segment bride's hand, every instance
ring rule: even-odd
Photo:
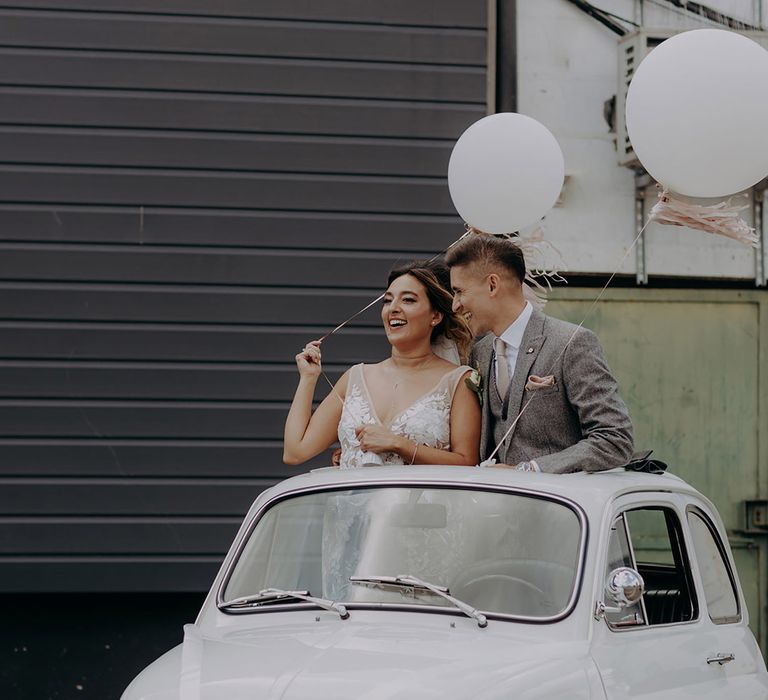
[[[302,377],[313,378],[318,378],[322,370],[320,344],[321,340],[315,340],[308,343],[300,353],[296,355],[295,359],[299,373]]]
[[[397,452],[403,441],[402,436],[396,435],[390,431],[378,425],[366,424],[357,427],[355,432],[362,451],[378,453]]]

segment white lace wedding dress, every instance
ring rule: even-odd
[[[346,469],[359,467],[365,464],[404,464],[405,460],[396,453],[377,454],[361,450],[354,429],[365,424],[378,424],[417,443],[444,450],[450,449],[450,411],[456,389],[462,377],[472,367],[460,366],[444,374],[438,383],[395,417],[389,425],[384,425],[377,415],[365,379],[363,363],[351,367],[343,409],[338,429],[338,437],[342,451],[339,468]]]

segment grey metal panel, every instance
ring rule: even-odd
[[[293,357],[309,338],[321,336],[378,294],[390,263],[443,250],[463,232],[446,192],[445,171],[451,144],[466,126],[485,114],[485,4],[451,0],[352,0],[269,2],[265,0],[69,0],[23,0],[0,6],[0,238],[0,320],[0,590],[201,590],[208,586],[236,521],[263,487],[297,471],[280,463],[283,421],[296,378]],[[324,358],[332,380],[352,362],[379,360],[388,350],[375,308],[324,344]],[[328,451],[301,469],[326,464]]]
[[[81,203],[86,196],[91,204],[112,204],[256,208],[331,211],[384,212],[420,214],[449,214],[454,211],[448,192],[447,181],[435,178],[407,178],[363,176],[209,172],[203,171],[169,171],[110,168],[19,166],[2,166],[0,170],[0,201],[10,202]]]
[[[231,544],[241,520],[236,518],[101,517],[0,517],[0,556],[23,551],[28,554],[171,554],[209,554],[222,556]]]
[[[298,381],[298,374],[294,366],[286,364],[225,364],[98,362],[78,362],[0,361],[0,385],[5,398],[100,399],[212,400],[229,401],[291,401]],[[326,362],[324,368],[325,375],[335,384],[347,365],[330,365]],[[322,398],[329,388],[323,383],[318,389],[317,396]]]
[[[280,362],[293,357],[309,339],[321,337],[336,325],[296,327],[203,325],[163,324],[66,323],[0,322],[0,357],[10,358],[130,360]],[[325,342],[324,351],[328,363],[374,362],[386,357],[389,348],[380,328],[344,328]]]
[[[16,400],[0,399],[0,437],[58,437],[131,438],[245,439],[279,439],[282,435],[288,408],[287,404],[267,403],[197,402],[193,403],[149,401],[144,402],[112,401]]]
[[[307,469],[328,466],[330,462],[330,452],[326,452],[300,468],[282,465],[282,441],[206,440],[147,440],[39,438],[0,439],[0,476],[98,476],[121,477],[147,476],[158,477],[209,477],[213,471],[217,478],[236,477],[251,477],[255,474],[275,480],[285,478]]]
[[[199,129],[267,133],[370,136],[376,137],[456,139],[471,123],[485,115],[485,106],[476,104],[411,102],[392,100],[369,100],[315,97],[255,96],[142,91],[51,88],[0,87],[0,124],[11,124],[173,129]]]
[[[404,262],[402,253],[365,253],[349,251],[302,251],[279,249],[244,250],[240,249],[116,246],[75,246],[56,244],[31,245],[0,243],[0,279],[9,280],[135,282],[193,284],[284,286],[300,286],[331,287],[370,288],[383,291],[390,268],[395,264]]]
[[[38,515],[47,517],[66,515],[93,516],[135,515],[171,516],[175,515],[212,517],[216,516],[243,517],[254,500],[262,491],[273,484],[273,480],[255,478],[218,480],[214,479],[108,479],[82,478],[58,479],[39,477],[34,479],[8,478],[0,479],[0,512],[7,516],[31,516]]]
[[[123,556],[39,556],[0,556],[0,577],[3,592],[9,593],[86,592],[198,592],[208,590],[220,566],[222,556],[171,556],[167,555]]]
[[[204,132],[130,131],[119,129],[71,129],[44,127],[0,127],[0,153],[4,162],[17,164],[96,165],[131,167],[213,169],[284,172],[365,174],[445,177],[453,142],[437,140],[354,138],[275,135],[211,134]]]
[[[442,0],[386,0],[334,0],[330,2],[318,2],[314,0],[293,0],[277,3],[271,0],[164,0],[160,6],[156,0],[15,0],[4,5],[14,8],[34,8],[76,10],[85,10],[97,12],[133,12],[246,18],[271,18],[305,20],[357,22],[369,22],[387,24],[485,28],[486,14],[486,3],[478,0],[468,2],[464,0],[449,2]]]
[[[410,64],[394,64],[371,62],[306,60],[300,59],[178,56],[156,53],[66,51],[0,48],[0,83],[7,85],[77,88],[128,89],[260,95],[288,95],[380,99],[386,94],[387,99],[457,102],[485,104],[485,77],[483,68]]]
[[[459,216],[433,216],[390,214],[353,214],[348,212],[250,211],[235,210],[173,209],[158,207],[102,207],[67,205],[0,205],[0,240],[86,242],[125,244],[223,245],[266,248],[270,247],[324,249],[387,250],[432,254],[445,248],[464,232]]]
[[[150,52],[173,52],[251,56],[272,56],[369,61],[438,63],[486,66],[485,30],[460,28],[449,29],[412,27],[402,27],[396,32],[387,26],[343,23],[288,21],[238,18],[228,19],[157,15],[121,15],[75,12],[6,10],[0,10],[0,45],[26,47],[124,50]]]
[[[327,325],[331,328],[375,299],[379,291],[301,289],[162,285],[77,284],[20,282],[16,283],[0,283],[0,320],[21,319],[166,322],[224,324],[280,324],[289,319],[291,324]],[[372,308],[352,321],[351,325],[379,325],[378,310]]]

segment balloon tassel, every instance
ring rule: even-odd
[[[730,238],[744,244],[754,247],[759,246],[759,239],[755,232],[740,216],[740,212],[748,208],[748,204],[733,204],[734,197],[714,205],[705,206],[690,203],[678,198],[664,188],[658,195],[659,200],[650,213],[649,219],[663,225],[683,226]],[[740,198],[747,195],[736,195]]]

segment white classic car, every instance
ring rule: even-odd
[[[768,696],[768,673],[748,623],[746,608],[721,520],[710,502],[678,477],[615,470],[596,474],[555,475],[460,467],[375,467],[352,470],[325,469],[291,478],[262,493],[249,511],[194,625],[185,626],[184,642],[147,667],[126,689],[122,700],[359,699],[537,699],[702,698],[765,700]]]

